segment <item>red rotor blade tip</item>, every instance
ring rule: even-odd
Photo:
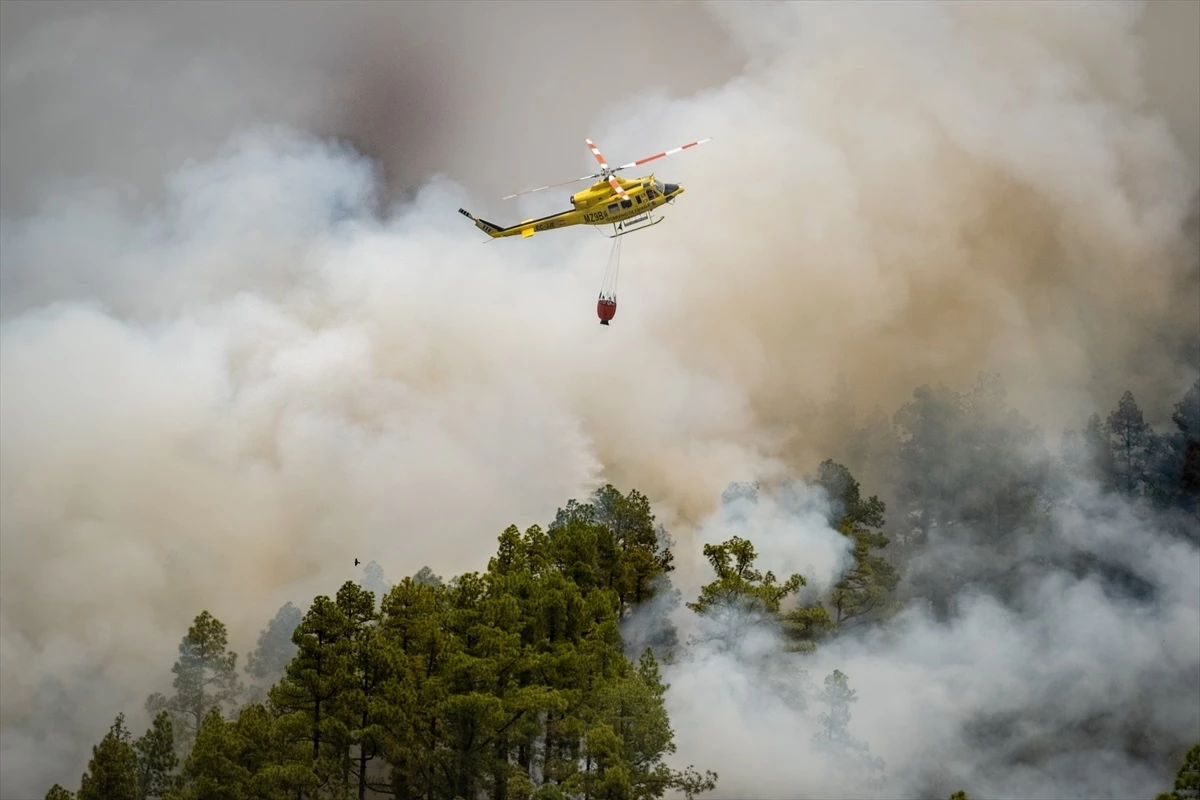
[[[608,169],[607,163],[596,144],[591,139],[585,139],[586,143],[594,156],[600,165],[602,169]]]
[[[617,168],[618,169],[624,169],[641,165],[651,161],[671,155],[709,141],[713,137],[709,137],[704,139],[688,143],[675,148],[646,157]]]

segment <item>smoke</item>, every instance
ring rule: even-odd
[[[41,794],[52,781],[74,782],[111,717],[165,686],[180,635],[203,607],[228,624],[242,654],[282,602],[302,603],[352,577],[355,556],[401,575],[428,564],[442,575],[481,567],[506,524],[546,523],[556,506],[606,480],[645,491],[684,552],[696,552],[728,522],[704,522],[729,480],[796,475],[842,443],[820,406],[842,378],[853,406],[893,408],[916,384],[1000,371],[1016,406],[1059,428],[1133,388],[1155,423],[1197,374],[1197,244],[1183,234],[1198,175],[1161,115],[1149,111],[1137,6],[1098,3],[1085,14],[1040,4],[729,5],[185,5],[3,5],[0,271],[0,540],[1,794]],[[817,680],[837,665],[861,690],[855,721],[894,777],[950,747],[983,796],[1145,788],[1147,773],[1112,762],[1083,783],[1038,772],[990,779],[977,753],[952,733],[976,712],[1004,710],[1007,691],[1048,704],[1047,729],[1122,681],[1152,680],[1160,633],[1187,669],[1195,658],[1195,584],[1188,551],[1147,567],[1174,600],[1149,612],[1101,602],[1090,583],[1038,583],[1023,615],[980,599],[948,627],[914,611],[889,633],[837,641],[808,667]],[[571,188],[506,207],[489,197],[591,171],[586,135],[616,164],[707,135],[715,141],[657,164],[656,173],[689,188],[662,225],[625,243],[618,318],[605,329],[590,315],[609,244],[586,230],[487,244],[453,211],[460,205],[501,223],[560,207]],[[707,663],[669,677],[681,759],[722,771],[722,793],[836,793],[835,777],[775,751],[806,725],[747,679],[728,707],[694,702],[731,680]],[[843,566],[830,533],[796,510],[750,522],[766,568],[835,580]],[[756,701],[767,701],[761,750],[734,750],[732,719],[752,720]],[[1135,630],[1143,650],[1080,640],[1079,630]],[[1061,526],[1081,532],[1106,519],[1117,541],[1135,522],[1105,510]],[[1061,677],[1096,657],[1101,678],[1057,698]],[[1077,646],[1044,671],[1033,656],[1064,640]],[[737,751],[759,772],[725,767]]]
[[[501,197],[529,185],[577,176],[580,164],[593,165],[583,143],[596,114],[640,90],[687,94],[733,75],[742,61],[721,26],[699,6],[677,0],[649,3],[620,0],[597,5],[471,0],[449,4],[314,0],[299,5],[268,1],[248,4],[184,2],[149,6],[136,0],[33,2],[13,0],[2,5],[6,116],[0,203],[10,214],[33,211],[39,200],[57,201],[56,191],[96,180],[134,196],[155,199],[160,178],[186,160],[213,158],[230,135],[259,122],[276,123],[343,140],[377,162],[384,176],[384,200],[408,199],[434,173],[467,182],[485,197]],[[594,60],[584,55],[613,49],[630,56]],[[637,153],[659,144],[642,138]],[[704,58],[682,57],[692,49]]]
[[[1200,735],[1200,551],[1132,513],[1122,501],[1100,495],[1095,487],[1071,478],[1066,496],[1051,512],[1049,533],[1028,556],[1029,563],[1071,551],[1118,562],[1155,590],[1153,598],[1138,602],[1117,594],[1099,577],[1074,575],[1062,568],[1029,573],[1013,603],[1003,604],[984,592],[964,591],[952,619],[940,622],[921,604],[912,604],[883,626],[852,628],[810,654],[787,653],[780,632],[762,620],[731,618],[728,609],[701,618],[680,607],[671,616],[687,646],[663,671],[680,764],[695,763],[720,773],[716,797],[944,797],[963,787],[973,796],[1004,798],[1115,798],[1149,796],[1167,784],[1167,771],[1152,754],[1187,749]],[[718,511],[690,551],[734,535],[771,542],[754,566],[764,572],[820,553],[837,533],[813,517],[820,505],[786,509],[767,498],[749,516]],[[846,674],[858,697],[850,706],[849,741],[838,751],[822,747],[821,681],[836,669]],[[811,583],[828,586],[842,575],[840,565],[827,563],[800,571]],[[786,527],[792,533],[784,539],[771,536]],[[698,585],[681,592],[694,598]]]

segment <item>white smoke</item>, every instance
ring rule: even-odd
[[[1121,737],[1140,722],[1153,735],[1170,735],[1173,746],[1186,748],[1200,736],[1200,549],[1136,517],[1121,501],[1099,495],[1094,487],[1076,483],[1068,499],[1052,512],[1053,534],[1029,558],[1068,549],[1115,559],[1154,588],[1153,600],[1139,602],[1112,593],[1097,576],[1080,578],[1060,569],[1029,576],[1015,605],[1007,607],[985,593],[965,594],[953,619],[939,623],[920,605],[912,605],[881,627],[852,628],[808,654],[787,653],[779,631],[761,620],[742,620],[731,648],[728,619],[697,617],[682,607],[674,615],[683,639],[694,637],[663,669],[670,715],[679,749],[672,763],[701,765],[720,774],[715,798],[947,796],[958,788],[987,798],[1120,798],[1154,796],[1171,778],[1153,765],[1130,756]],[[863,760],[839,761],[812,744],[823,709],[817,701],[822,679],[837,669],[846,674],[859,699],[851,707],[850,735],[867,745],[866,756],[883,759],[882,771],[868,767]],[[815,540],[838,533],[815,526],[788,539],[775,539],[774,559],[763,556],[754,566],[761,571],[808,558]],[[726,533],[769,542],[778,519],[760,528],[725,528]]]
[[[1196,259],[1178,228],[1198,181],[1162,122],[1143,108],[1136,6],[1097,4],[1085,15],[1048,5],[711,5],[750,61],[743,75],[681,99],[658,86],[606,106],[599,120],[591,100],[558,108],[581,132],[567,177],[593,168],[581,138],[591,134],[615,163],[708,135],[715,141],[655,165],[658,176],[688,186],[665,223],[626,242],[615,324],[599,327],[592,311],[609,244],[588,230],[488,243],[454,211],[461,206],[501,223],[560,206],[567,193],[505,208],[444,177],[425,180],[411,200],[375,214],[388,167],[297,128],[321,128],[299,113],[286,126],[246,129],[238,113],[224,152],[170,171],[162,198],[127,194],[117,182],[39,188],[41,206],[0,221],[0,545],[0,731],[0,794],[41,794],[53,781],[72,784],[115,713],[136,714],[147,693],[167,686],[178,640],[201,608],[225,621],[241,654],[284,600],[300,604],[357,576],[352,559],[377,560],[392,577],[429,565],[443,576],[483,566],[504,526],[547,523],[557,506],[607,480],[646,492],[686,554],[723,537],[728,520],[694,531],[729,481],[748,475],[784,477],[812,468],[836,436],[810,409],[844,375],[859,405],[893,407],[918,383],[1000,371],[1019,406],[1055,421],[1134,381],[1159,400],[1176,398],[1196,370],[1175,365],[1169,344],[1200,333],[1187,293]],[[913,613],[890,633],[838,640],[807,667],[816,683],[835,665],[861,690],[853,726],[898,777],[941,747],[959,747],[957,759],[937,759],[987,793],[1069,791],[1066,776],[979,777],[977,755],[951,735],[975,710],[1005,708],[995,695],[1012,687],[1041,698],[1068,669],[1036,670],[1030,643],[1097,627],[1079,614],[1143,635],[1183,629],[1194,585],[1160,572],[1180,600],[1150,613],[1097,604],[1088,583],[1042,587],[1066,593],[1019,618],[982,600],[948,629]],[[796,759],[742,725],[758,702],[772,736],[808,729],[753,678],[706,667],[674,675],[670,698],[682,759],[722,771],[722,793],[837,793],[836,773],[802,778]],[[748,522],[765,568],[834,580],[845,566],[830,531],[791,509]],[[538,76],[543,63],[520,75],[487,74],[489,90],[457,95],[453,123],[467,165],[498,181],[489,130],[521,131],[469,114]],[[23,165],[13,155],[35,97],[71,98],[25,80],[46,74],[29,52],[4,68],[4,182]],[[1116,660],[1109,638],[1087,653],[1108,658],[1101,684],[1145,679],[1148,667],[1132,655]],[[1148,787],[1145,772],[1119,762],[1076,786]],[[653,40],[656,57],[696,62],[688,36]],[[189,129],[186,115],[142,128],[173,144]],[[1188,669],[1195,641],[1181,634],[1168,651]],[[543,180],[519,164],[506,179],[513,190]],[[409,177],[447,171],[439,160],[401,169]],[[710,693],[728,679],[742,686],[734,703]],[[705,582],[699,557],[677,581]],[[727,766],[736,751],[760,772]],[[1091,689],[1063,700],[1103,703]],[[1115,517],[1116,541],[1132,528]]]

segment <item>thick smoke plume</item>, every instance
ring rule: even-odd
[[[547,523],[556,506],[606,480],[646,492],[683,553],[695,553],[723,525],[709,518],[730,480],[794,478],[843,444],[838,420],[850,407],[894,409],[921,382],[964,383],[980,370],[1002,373],[1014,404],[1052,430],[1075,425],[1131,387],[1157,424],[1198,373],[1200,266],[1186,224],[1200,185],[1186,110],[1164,118],[1148,97],[1200,105],[1192,65],[1147,61],[1140,15],[1179,13],[1140,5],[939,4],[612,4],[598,6],[473,4],[3,5],[0,274],[0,586],[0,795],[36,794],[76,778],[112,717],[166,686],[179,637],[203,607],[228,624],[241,653],[285,600],[301,605],[354,576],[353,558],[380,562],[394,578],[429,564],[441,575],[482,567],[506,524]],[[954,737],[964,720],[1040,703],[1042,732],[1113,700],[1114,688],[1155,682],[1164,647],[1185,676],[1196,675],[1197,551],[1164,542],[1121,556],[1140,560],[1163,593],[1153,612],[1100,596],[1090,583],[1038,578],[1020,614],[978,597],[950,624],[914,610],[887,632],[837,640],[808,667],[814,686],[835,666],[860,690],[854,718],[899,791],[924,792],[933,759],[982,796],[1126,796],[1162,778],[1086,749],[1024,773],[990,770],[983,743]],[[662,225],[625,243],[618,318],[606,329],[591,315],[609,244],[587,230],[482,245],[457,206],[503,223],[562,206],[572,188],[507,207],[492,197],[592,170],[587,135],[617,164],[706,135],[715,141],[660,163],[656,173],[689,189]],[[816,761],[770,751],[810,725],[747,680],[724,706],[694,701],[737,679],[698,649],[694,666],[668,673],[681,761],[721,771],[725,796],[814,796],[853,791]],[[804,515],[756,522],[765,567],[835,578],[841,565],[829,531]],[[1114,548],[1140,523],[1092,498],[1085,485],[1061,514],[1060,536],[1096,536]],[[1198,724],[1170,689],[1141,698],[1187,738]],[[699,558],[678,579],[688,587],[708,580]]]
[[[715,797],[945,797],[966,786],[972,796],[995,798],[1118,798],[1154,796],[1168,771],[1149,754],[1182,751],[1200,736],[1200,550],[1133,515],[1123,501],[1100,495],[1093,486],[1070,478],[1044,537],[1026,557],[1027,565],[1072,552],[1119,563],[1153,590],[1154,600],[1138,602],[1116,593],[1101,577],[1052,568],[1031,573],[1008,604],[983,591],[963,591],[954,617],[940,621],[924,604],[913,604],[882,627],[858,627],[820,646],[814,655],[791,653],[779,629],[760,617],[731,620],[728,608],[700,618],[681,606],[669,611],[679,640],[691,643],[663,673],[682,763],[704,763],[721,774]],[[773,569],[781,579],[798,571],[811,586],[829,586],[843,575],[844,562],[822,556],[842,537],[821,521],[824,511],[818,493],[801,506],[778,504],[769,495],[750,505],[742,499],[710,517],[680,560],[733,535],[764,543],[756,568]],[[839,669],[856,695],[845,740],[831,750],[824,741],[823,679]],[[668,608],[648,608],[628,629],[637,635]],[[696,596],[699,581],[689,578],[679,587],[683,596]]]

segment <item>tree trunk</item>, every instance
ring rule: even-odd
[[[552,730],[553,721],[554,717],[553,712],[547,712],[546,719],[545,744],[545,749],[543,761],[542,780],[542,786],[550,783],[551,763],[553,757],[555,745]]]
[[[501,742],[497,742],[496,749],[496,765],[493,771],[494,777],[494,785],[493,800],[507,800],[507,771],[509,755],[509,750],[507,746]]]
[[[411,789],[407,759],[404,755],[400,755],[397,760],[393,765],[392,779],[393,787],[393,794],[397,800],[414,800],[414,796]]]
[[[361,741],[359,747],[359,755],[358,796],[359,800],[365,800],[366,780],[366,766],[368,758],[366,752],[366,741]],[[368,721],[368,712],[364,709],[361,716],[361,731],[366,729]]]
[[[314,712],[313,743],[313,757],[314,766],[319,757],[320,736],[321,706],[320,701],[315,701]]]
[[[519,765],[528,777],[530,774],[531,760],[531,749],[528,742],[522,742],[518,747],[518,751],[517,760]]]

